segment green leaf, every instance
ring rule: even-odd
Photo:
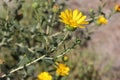
[[[18,64],[18,66],[23,66],[29,62],[29,60],[27,56],[25,55],[20,61]]]

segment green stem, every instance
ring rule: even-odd
[[[44,55],[40,57],[29,63],[25,65],[25,67],[27,67],[31,65],[44,58],[46,56]],[[24,66],[23,66],[21,66],[17,68],[10,71],[9,74],[11,74],[15,72],[24,68]],[[3,78],[7,76],[8,75],[4,74],[1,76]]]
[[[68,36],[70,32],[67,32],[63,39],[58,45],[59,46],[63,43]]]
[[[62,41],[58,44],[58,46],[53,48],[51,51],[52,52],[56,50],[57,48],[58,47],[63,43],[69,34],[71,32],[67,32],[63,39],[64,40],[60,40]]]
[[[72,46],[67,49],[64,50],[61,54],[56,57],[57,58],[59,58],[63,56],[67,53],[77,45],[77,43],[74,43]]]
[[[47,25],[46,34],[49,34],[50,27]]]

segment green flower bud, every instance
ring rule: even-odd
[[[67,25],[65,26],[67,30],[71,31],[75,31],[76,29],[76,27],[72,27],[72,26]]]
[[[68,61],[68,56],[64,55],[62,58],[62,59],[64,62]]]
[[[32,5],[33,8],[35,9],[39,7],[38,3],[36,2],[35,1]]]
[[[58,12],[59,10],[59,5],[57,4],[55,4],[52,9],[53,12]]]

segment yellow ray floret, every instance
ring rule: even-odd
[[[38,80],[52,80],[52,76],[47,72],[43,72],[38,75]]]
[[[69,74],[70,68],[64,64],[60,63],[56,63],[58,67],[57,68],[56,73],[61,76],[67,76]]]
[[[120,5],[115,5],[115,11],[116,11],[120,12]]]
[[[98,18],[97,23],[101,25],[102,24],[107,24],[108,22],[108,20],[102,15],[101,14]]]
[[[83,15],[82,12],[81,12],[78,10],[77,9],[72,11],[73,10],[70,10],[66,9],[65,11],[61,12],[60,16],[58,17],[62,18],[59,20],[67,25],[71,26],[71,27],[75,28],[79,27],[80,28],[85,28],[83,26],[84,24],[88,24],[88,23],[86,20],[85,22],[86,16]]]

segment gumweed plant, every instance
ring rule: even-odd
[[[2,2],[6,5],[3,6],[6,12],[0,19],[0,72],[0,80],[69,80],[69,75],[71,74],[72,70],[72,69],[69,65],[69,58],[68,57],[71,50],[75,50],[76,47],[81,47],[81,44],[86,40],[89,35],[81,34],[86,37],[80,38],[76,37],[74,33],[77,29],[83,30],[86,29],[90,30],[87,28],[92,22],[96,26],[106,25],[109,21],[108,18],[102,10],[103,7],[99,7],[98,12],[91,10],[89,15],[83,14],[85,13],[81,11],[83,10],[75,9],[67,9],[65,3],[58,3],[57,0],[30,0],[30,2],[25,0],[26,1],[22,0],[21,1],[17,0],[16,3],[17,8],[12,7],[14,8],[13,9],[9,8],[9,4],[8,6],[6,2]],[[84,72],[84,71],[79,74],[83,75],[79,78],[82,80],[89,80],[94,73],[92,72],[95,72],[93,67],[92,65],[92,69],[88,70],[86,70],[92,74],[88,77],[84,77],[84,75],[82,74],[88,74]],[[115,11],[120,11],[120,8],[118,4],[115,8]],[[82,68],[84,67],[84,70],[90,66],[88,64],[85,68],[83,65]],[[93,77],[96,79],[94,80],[98,80],[100,79]],[[87,33],[89,32],[85,32],[83,33]]]

